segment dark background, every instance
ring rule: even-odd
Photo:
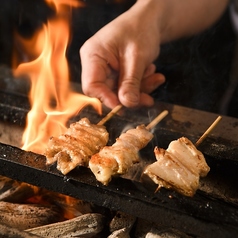
[[[223,98],[230,83],[231,64],[235,50],[236,38],[231,25],[228,9],[218,22],[209,29],[198,35],[161,46],[161,53],[159,57],[156,61],[157,71],[162,72],[166,77],[166,83],[151,94],[158,100],[212,112],[224,114],[234,117],[238,117],[237,102],[238,104],[238,90],[237,88],[225,98],[226,100],[225,107]],[[0,64],[10,68],[12,67],[12,53],[15,46],[13,43],[13,32],[16,31],[25,37],[31,37],[35,30],[40,27],[50,17],[54,15],[54,10],[48,7],[43,0],[2,0],[0,11]],[[71,80],[75,82],[80,82],[80,74],[81,70],[78,52],[82,44],[100,28],[130,7],[136,1],[124,0],[119,1],[113,0],[93,0],[89,1],[85,0],[85,7],[78,8],[73,10],[72,23],[72,39],[68,49],[67,55],[69,63],[71,76]]]

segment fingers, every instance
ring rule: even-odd
[[[117,86],[117,74],[112,70],[108,64],[107,60],[97,54],[90,54],[92,49],[88,50],[87,46],[83,47],[85,48],[81,48],[80,53],[82,68],[81,80],[83,92],[88,96],[97,98],[104,104],[109,108],[113,108],[120,103],[117,96],[117,93],[112,90]],[[106,55],[102,53],[101,55]]]
[[[143,62],[143,59],[138,52],[139,52],[133,45],[131,49],[128,45],[127,49],[121,59],[120,64],[120,72],[119,85],[118,96],[121,103],[122,104],[127,107],[138,107],[140,103],[140,87],[142,78],[145,71],[145,66]]]
[[[124,106],[129,107],[136,107],[141,105],[146,106],[152,106],[154,101],[149,94],[150,93],[154,91],[154,90],[165,82],[165,76],[159,73],[155,73],[156,67],[154,64],[150,64],[145,70],[139,70],[144,68],[143,67],[142,65],[138,64],[135,69],[132,69],[130,73],[127,74],[132,76],[123,76],[121,80],[122,81],[120,85],[118,95],[119,95],[119,99]]]
[[[153,73],[147,77],[142,79],[141,84],[141,92],[143,92],[147,94],[151,93],[157,88],[162,85],[165,81],[165,76],[163,74],[159,73]]]
[[[146,78],[155,73],[156,68],[155,64],[150,64],[146,69],[144,73],[143,78]]]
[[[153,63],[146,67],[144,62],[144,57],[137,52],[134,46],[132,51],[128,46],[122,54],[109,54],[110,50],[106,47],[102,47],[100,43],[93,41],[95,42],[88,42],[81,48],[80,53],[82,68],[82,78],[81,76],[82,89],[85,94],[91,97],[96,97],[105,105],[110,108],[114,108],[116,105],[121,104],[129,108],[137,107],[141,105],[146,106],[152,106],[154,101],[154,100],[148,95],[165,81],[163,74],[155,73],[156,66]]]

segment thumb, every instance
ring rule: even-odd
[[[132,60],[129,62],[127,61],[121,68],[120,76],[119,81],[119,85],[118,96],[121,103],[122,104],[127,107],[137,107],[140,103],[140,92],[141,82],[143,75],[145,67],[141,64],[134,62]]]

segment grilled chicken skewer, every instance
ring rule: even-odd
[[[158,184],[157,191],[162,187],[175,190],[180,193],[184,195],[192,197],[197,189],[198,189],[200,176],[205,177],[210,169],[206,162],[204,157],[200,151],[198,151],[191,141],[184,137],[183,137],[171,142],[167,150],[161,148],[155,147],[154,151],[157,161],[147,166],[143,173],[145,175],[152,179],[154,183]]]
[[[182,137],[177,140],[171,142],[166,150],[161,148],[155,147],[154,151],[157,161],[147,166],[143,173],[143,177],[145,175],[149,177],[154,183],[158,184],[157,191],[162,187],[169,189],[173,189],[182,194],[186,196],[192,197],[195,193],[199,186],[200,177],[205,177],[210,170],[203,155],[190,140],[184,137]],[[219,116],[216,120],[200,138],[196,143],[197,147],[201,142],[216,125],[220,121],[221,117]]]
[[[154,135],[149,131],[153,127],[168,114],[168,111],[164,111],[157,117],[146,127],[143,125],[138,126],[133,129],[129,129],[126,133],[122,133],[116,141],[112,146],[107,146],[103,147],[100,151],[92,156],[89,162],[89,167],[94,174],[97,180],[106,186],[111,180],[112,176],[120,174],[125,174],[133,164],[139,162],[139,156],[138,152],[143,148],[150,142]]]
[[[88,162],[92,155],[96,153],[108,143],[109,134],[103,124],[107,121],[121,109],[123,105],[118,105],[108,114],[96,125],[91,123],[87,118],[83,118],[77,122],[71,124],[65,133],[57,137],[50,137],[47,147],[45,151],[46,160],[46,164],[52,164],[57,162],[57,169],[65,175],[78,166],[88,166]]]

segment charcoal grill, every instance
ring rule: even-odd
[[[238,191],[237,187],[238,175],[238,119],[224,116],[222,120],[211,134],[199,147],[204,154],[211,169],[207,177],[201,180],[201,187],[193,198],[185,197],[173,191],[162,189],[154,194],[155,187],[141,182],[140,177],[143,168],[137,165],[135,170],[126,176],[113,179],[108,186],[104,186],[97,182],[89,169],[79,167],[64,177],[54,166],[46,166],[44,156],[31,152],[24,151],[19,148],[6,144],[0,143],[0,174],[8,177],[57,192],[75,197],[115,211],[122,211],[163,226],[177,229],[194,237],[238,237]],[[169,50],[172,46],[161,48],[161,56],[170,55],[159,63],[159,70],[166,70],[164,66],[168,66],[167,77],[180,81],[176,69],[180,67],[185,81],[194,83],[194,87],[205,90],[203,94],[205,103],[213,101],[213,94],[209,94],[216,84],[224,85],[227,77],[227,62],[232,52],[232,44],[226,39],[233,39],[229,26],[220,24],[217,28],[223,28],[214,35],[214,29],[207,35],[211,38],[208,44],[204,39],[203,35],[199,36],[199,50],[195,43],[195,50],[187,46],[182,48],[180,56],[180,48],[176,46],[173,50],[179,54],[171,54]],[[145,164],[155,161],[153,150],[155,144],[166,149],[171,140],[184,136],[195,142],[216,118],[216,114],[165,103],[157,102],[153,108],[143,108],[136,110],[132,114],[130,110],[124,109],[124,116],[116,116],[105,124],[110,133],[109,143],[113,143],[123,130],[131,126],[135,126],[142,123],[147,124],[159,113],[164,110],[169,110],[169,115],[154,128],[154,139],[148,146],[141,151],[141,160]],[[69,60],[76,63],[76,67],[72,67],[71,72],[77,80],[79,74],[78,49],[78,42],[82,43],[99,28],[116,15],[113,6],[101,7],[101,12],[93,7],[85,12],[80,9],[80,13],[75,16],[73,47],[69,49],[71,54]],[[2,85],[0,85],[0,122],[24,128],[27,114],[30,108],[27,97],[20,93],[3,91]],[[6,12],[2,19],[3,24],[2,33],[5,40],[2,48],[1,62],[9,64],[12,46],[12,23],[16,22],[20,31],[24,29],[24,12],[27,20],[29,11],[21,11],[19,15],[12,16],[12,5],[4,0],[2,5]],[[89,118],[92,123],[97,123],[102,118],[90,108],[85,108],[75,120],[85,116]],[[197,90],[184,90],[184,83],[175,90],[180,92],[178,97],[172,98],[175,102],[186,94],[185,101]],[[39,23],[38,18],[30,8],[32,26]],[[89,29],[84,29],[85,19],[89,19]],[[49,11],[43,10],[40,19],[47,16]],[[93,2],[102,3],[115,1],[84,1],[89,4]],[[116,10],[117,14],[125,8],[117,5]],[[27,9],[31,6],[28,0],[26,6],[17,9]],[[210,80],[210,71],[214,72],[214,80]],[[129,5],[134,1],[126,0],[124,4]],[[213,43],[216,38],[220,39],[218,45]],[[216,67],[209,67],[209,60]],[[43,9],[34,3],[38,10]],[[169,83],[166,89],[172,89]],[[216,46],[211,47],[210,42]],[[225,50],[229,53],[224,55]],[[108,113],[105,108],[104,114]],[[190,72],[194,70],[194,75]]]
[[[154,188],[140,181],[142,167],[138,166],[134,172],[123,177],[114,178],[108,186],[104,186],[97,182],[89,169],[81,167],[77,168],[64,177],[54,166],[45,166],[46,158],[42,155],[31,152],[24,151],[19,148],[6,144],[0,143],[0,174],[5,176],[77,198],[117,211],[122,211],[164,226],[172,227],[180,230],[195,237],[236,237],[238,233],[238,193],[237,189],[238,173],[238,119],[224,116],[222,120],[203,143],[198,147],[204,154],[211,169],[207,177],[201,181],[202,185],[193,198],[185,197],[173,191],[162,189],[154,194]],[[169,115],[155,127],[153,132],[155,136],[153,140],[141,153],[143,163],[149,163],[155,160],[153,153],[153,149],[156,144],[166,149],[171,140],[184,136],[195,142],[216,118],[216,114],[165,103],[157,102],[153,108],[143,108],[135,110],[133,114],[127,109],[123,109],[123,116],[115,116],[105,124],[110,134],[109,144],[114,142],[115,138],[119,136],[123,129],[129,126],[135,126],[142,123],[147,124],[158,114],[165,109],[169,111]],[[24,126],[29,106],[27,96],[0,91],[0,121]],[[91,122],[96,123],[100,120],[101,116],[97,115],[91,108],[85,108],[79,115],[71,120],[75,120],[87,116]]]

